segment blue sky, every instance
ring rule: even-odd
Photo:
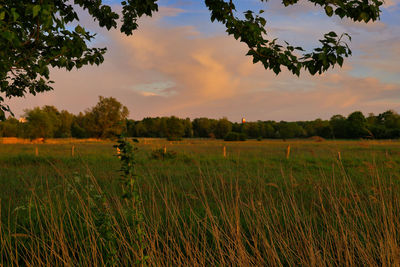
[[[362,110],[366,115],[370,112],[379,113],[389,109],[400,110],[400,0],[392,0],[385,3],[380,21],[367,24],[327,17],[322,9],[304,1],[286,8],[278,1],[271,0],[264,4],[257,0],[235,0],[239,14],[248,9],[257,10],[261,8],[265,9],[268,36],[310,49],[318,45],[318,40],[324,33],[334,30],[338,33],[346,32],[352,35],[353,40],[350,44],[354,54],[350,59],[346,60],[343,68],[336,68],[321,76],[312,76],[305,74],[298,78],[286,72],[277,76],[258,65],[253,65],[250,58],[245,56],[247,47],[225,34],[223,25],[210,22],[209,13],[203,1],[196,0],[160,0],[160,11],[151,18],[144,18],[139,21],[140,29],[129,38],[116,31],[108,32],[95,26],[91,19],[83,13],[81,24],[99,34],[95,44],[109,47],[105,63],[98,67],[86,67],[79,71],[70,72],[55,70],[51,73],[55,83],[55,91],[24,99],[16,99],[9,102],[19,116],[23,114],[23,109],[46,104],[69,110],[76,113],[96,104],[99,95],[115,97],[131,110],[130,118],[139,119],[151,116],[207,117],[218,118],[225,116],[234,121],[239,121],[242,116],[250,120],[302,120],[320,118],[328,119],[335,114],[347,115],[354,110]],[[115,7],[118,1],[104,1]]]

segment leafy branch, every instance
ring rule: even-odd
[[[247,45],[249,49],[247,55],[253,57],[253,63],[261,62],[266,69],[272,69],[277,75],[282,71],[281,66],[285,67],[295,75],[299,76],[302,68],[313,75],[317,73],[321,74],[336,65],[342,66],[345,57],[349,57],[352,53],[347,43],[343,41],[343,37],[348,37],[349,42],[352,38],[346,33],[339,36],[332,31],[324,35],[323,39],[319,40],[322,46],[314,49],[311,53],[305,53],[301,55],[305,50],[301,47],[295,47],[286,42],[284,46],[277,43],[277,39],[269,40],[266,38],[267,34],[266,27],[267,20],[261,16],[264,10],[260,10],[257,14],[250,10],[244,12],[244,19],[238,18],[233,12],[237,10],[232,0],[226,2],[223,0],[204,0],[211,13],[211,20],[220,22],[225,25],[227,33]],[[335,1],[325,0],[308,0],[317,5],[323,6],[328,16],[336,15],[341,18],[346,17],[350,18],[355,21],[362,21],[366,22],[379,19],[380,11],[379,7],[384,3],[378,0],[374,0],[370,2],[355,0],[350,1],[346,0],[339,0]],[[283,0],[285,6],[296,4],[298,0]],[[334,12],[332,6],[337,7]],[[259,0],[263,3],[267,0]]]

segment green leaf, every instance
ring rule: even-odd
[[[12,32],[8,31],[5,31],[1,33],[1,36],[5,38],[6,39],[11,42],[15,36],[16,35]]]
[[[20,16],[16,11],[16,8],[12,8],[11,10],[12,18],[13,16],[13,20],[15,23]]]
[[[368,22],[370,19],[369,15],[367,13],[363,12],[362,12],[359,17],[360,22],[362,19],[364,22]]]
[[[326,13],[330,18],[333,14],[333,8],[332,7],[327,5],[326,7],[325,5],[325,11]]]
[[[265,27],[266,23],[266,20],[263,18],[258,19],[260,20],[261,25]]]
[[[337,57],[337,61],[340,67],[342,67],[343,63],[343,58],[339,56]]]
[[[41,6],[39,5],[35,5],[32,9],[33,18],[35,18],[39,13],[41,9]]]
[[[4,20],[5,16],[5,11],[2,11],[0,14],[0,21],[3,20]]]
[[[85,30],[79,25],[78,24],[75,28],[75,32],[79,33],[80,34],[85,34]]]
[[[337,34],[334,32],[332,31],[328,33],[327,36],[333,37],[337,37]]]

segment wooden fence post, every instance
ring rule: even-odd
[[[39,147],[35,146],[35,156],[38,156],[39,154],[38,148]]]
[[[223,157],[226,158],[226,146],[224,146],[223,149]]]
[[[75,148],[74,144],[73,146],[72,144],[71,151],[71,156],[74,157],[74,156],[75,152],[74,154]]]
[[[289,144],[286,150],[286,159],[289,159],[290,155],[290,148],[291,150],[290,144]]]

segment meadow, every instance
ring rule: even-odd
[[[112,142],[66,140],[41,144],[0,144],[0,266],[130,266],[134,265],[177,266],[233,265],[238,266],[400,266],[400,142],[367,140],[343,141],[311,139],[307,140],[272,140],[236,142],[194,139],[172,142],[160,139],[140,139],[135,154],[138,191],[142,203],[132,203],[121,198],[120,162]],[[133,227],[127,213],[133,204],[142,216],[140,227]]]

